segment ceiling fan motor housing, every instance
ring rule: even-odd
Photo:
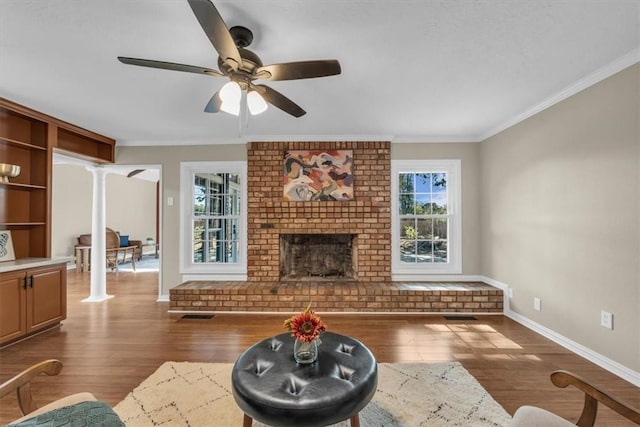
[[[254,71],[256,69],[263,66],[261,59],[253,52],[249,50],[242,48],[238,48],[239,53],[242,59],[242,62],[239,66],[237,72],[239,72],[251,75]],[[227,75],[233,74],[233,70],[225,63],[221,57],[218,57],[218,66],[221,71]]]

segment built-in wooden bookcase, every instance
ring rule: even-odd
[[[71,153],[76,154],[100,163],[113,163],[115,155],[115,143],[107,138],[102,139],[98,139],[96,135],[91,136],[83,134],[81,129],[70,129],[60,126],[57,131],[56,148]]]
[[[15,255],[16,259],[34,257],[50,257],[50,202],[50,191],[51,161],[48,146],[48,135],[49,127],[46,122],[17,112],[0,105],[0,163],[16,164],[21,167],[20,175],[0,184],[0,228],[11,231]]]
[[[0,182],[0,230],[11,230],[15,259],[32,258],[49,258],[51,254],[51,184],[53,149],[60,150],[70,155],[88,159],[96,163],[113,163],[115,155],[115,141],[4,99],[0,98],[0,163],[16,164],[21,167],[20,175],[7,182]]]

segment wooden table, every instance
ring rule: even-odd
[[[118,270],[118,263],[130,260],[133,269],[135,272],[135,246],[127,246],[129,247],[110,248],[106,249],[106,259],[112,269]],[[86,272],[90,271],[91,251],[91,246],[75,246],[76,265],[76,269],[81,272]]]
[[[147,247],[154,247],[154,253],[156,260],[159,256],[158,257],[159,249],[159,244],[157,243],[143,243],[141,246],[141,258],[144,254],[144,248]]]
[[[76,270],[82,272],[89,271],[90,267],[90,254],[91,246],[75,246],[75,256]]]

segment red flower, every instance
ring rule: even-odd
[[[285,321],[283,327],[291,332],[292,337],[299,341],[310,342],[318,338],[320,334],[326,330],[326,326],[320,318],[311,310],[309,305],[304,311],[297,315],[293,316]]]

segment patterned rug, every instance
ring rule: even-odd
[[[145,256],[140,260],[135,262],[136,268],[135,272],[139,273],[154,272],[159,272],[159,260],[153,257]],[[127,262],[118,265],[118,271],[123,272],[134,272],[131,262]],[[107,271],[112,272],[109,268]]]
[[[446,363],[379,363],[378,387],[374,398],[360,414],[361,427],[474,426],[506,426],[511,418],[504,410],[459,362]],[[114,408],[127,426],[216,426],[225,427],[242,425],[242,411],[236,406],[231,393],[231,364],[215,363],[167,362],[138,386],[121,402]],[[334,425],[341,427],[348,427],[349,421]],[[254,421],[253,426],[264,426]]]

